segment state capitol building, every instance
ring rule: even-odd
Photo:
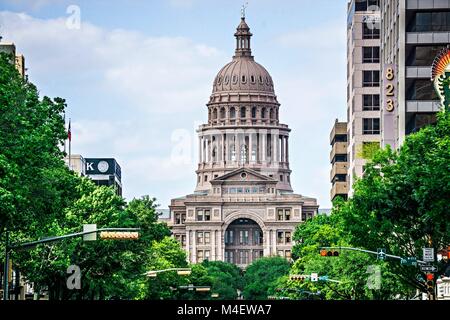
[[[317,214],[318,208],[316,199],[293,193],[290,181],[291,171],[289,165],[289,126],[279,122],[280,105],[275,94],[273,81],[267,70],[255,61],[251,51],[251,40],[252,34],[243,16],[235,34],[236,40],[236,49],[232,61],[224,66],[218,73],[214,80],[212,93],[207,104],[208,110],[208,122],[197,129],[199,149],[196,189],[193,194],[173,199],[169,207],[173,236],[179,240],[186,251],[189,262],[198,263],[206,259],[213,261],[218,260],[233,263],[243,268],[260,257],[277,255],[290,259],[293,233],[297,225]]]

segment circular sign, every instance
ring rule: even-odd
[[[105,173],[109,168],[109,164],[105,161],[100,161],[98,164],[98,170],[103,173]]]

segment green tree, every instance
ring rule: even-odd
[[[248,266],[244,276],[245,286],[243,292],[244,299],[255,300],[259,300],[266,299],[275,293],[277,279],[289,273],[290,265],[286,259],[279,257],[265,257],[257,260]]]
[[[0,57],[0,232],[3,236],[4,230],[24,230],[60,217],[63,208],[74,199],[69,190],[73,185],[74,175],[70,173],[63,163],[63,152],[59,149],[68,135],[65,131],[63,118],[65,105],[65,101],[59,98],[51,99],[47,97],[39,98],[39,92],[34,85],[21,77],[11,61],[15,58],[1,52]]]
[[[284,278],[282,282],[278,284],[279,288],[293,288],[291,296],[298,299],[307,297],[300,291],[320,292],[325,299],[391,299],[399,295],[407,296],[408,290],[392,272],[386,262],[377,261],[375,256],[364,253],[341,250],[339,257],[322,257],[319,253],[320,247],[329,246],[340,246],[351,247],[348,235],[344,232],[345,222],[340,215],[335,211],[343,205],[343,201],[336,201],[334,210],[330,216],[324,215],[317,216],[298,226],[294,234],[295,245],[293,251],[297,259],[291,269],[292,274],[310,275],[317,272],[319,276],[327,276],[331,279],[341,281],[340,285],[333,282],[318,282],[291,280]]]
[[[377,152],[371,162],[367,165],[364,176],[355,183],[353,197],[346,203],[340,206],[337,211],[344,221],[345,231],[354,246],[375,250],[379,248],[386,248],[389,253],[404,257],[421,257],[423,247],[434,247],[436,252],[448,246],[450,242],[450,209],[449,205],[450,193],[450,116],[448,112],[439,114],[437,124],[423,128],[418,132],[407,136],[404,143],[397,153],[389,148]],[[398,260],[389,260],[391,271],[412,287],[425,292],[426,288],[417,268],[401,265]],[[440,274],[447,267],[442,260],[440,264]]]
[[[146,267],[147,271],[154,270],[162,270],[170,268],[188,268],[186,253],[181,247],[180,243],[171,237],[165,237],[161,242],[153,241],[152,245],[147,250],[148,260],[147,258]],[[180,276],[174,271],[160,273],[155,277],[149,277],[146,280],[144,289],[141,294],[140,298],[147,299],[172,299],[176,297],[178,286],[185,285],[189,282],[188,281],[185,276]]]

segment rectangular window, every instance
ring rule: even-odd
[[[205,217],[204,221],[210,221],[211,219],[211,211],[209,210],[204,210],[204,219]]]
[[[204,244],[204,233],[202,232],[197,232],[197,244],[202,245],[200,244]]]
[[[432,64],[435,58],[441,50],[442,50],[443,46],[417,46],[412,52],[409,56],[407,60],[407,66],[423,66],[430,67]]]
[[[284,251],[282,250],[278,250],[278,254],[277,252],[278,256],[283,257],[284,257]]]
[[[283,209],[278,209],[277,212],[278,213],[277,217],[279,221],[282,221],[283,219]]]
[[[364,94],[363,97],[363,111],[376,111],[380,110],[380,95],[376,94],[373,95],[369,94]]]
[[[197,221],[203,221],[203,210],[197,210]]]
[[[285,257],[286,259],[290,259],[291,257],[291,251],[290,250],[286,250],[285,253]]]
[[[285,220],[288,221],[290,220],[291,212],[291,210],[290,209],[286,209],[285,212]]]
[[[186,246],[186,235],[182,235],[181,238],[181,240],[182,246]]]
[[[363,118],[363,134],[366,135],[380,134],[380,119],[378,118]]]
[[[175,224],[181,224],[181,214],[179,213],[175,213]]]
[[[284,232],[282,231],[278,231],[277,234],[277,244],[284,244]]]
[[[379,87],[380,83],[380,72],[377,70],[363,70],[363,87]]]
[[[434,89],[433,82],[430,81],[425,79],[415,79],[409,86],[407,90],[406,97],[407,95],[407,100],[434,100],[438,99],[436,92]]]
[[[210,250],[205,250],[204,253],[204,260],[210,260]]]
[[[412,22],[408,25],[407,30],[409,32],[446,32],[450,31],[450,11],[442,11],[436,12],[416,12]]]
[[[285,232],[285,242],[286,244],[290,244],[291,242],[291,232]]]
[[[261,244],[260,239],[260,233],[262,233],[258,230],[255,230],[254,233],[253,237],[253,241],[254,245],[259,245]]]
[[[379,63],[380,61],[380,48],[378,47],[363,47],[363,63]]]
[[[210,232],[204,232],[204,243],[206,244],[210,244]]]
[[[369,21],[370,22],[362,23],[363,29],[363,39],[379,39],[380,37],[380,31],[379,24]]]
[[[338,154],[339,155],[336,155],[334,160],[336,161],[334,162],[347,162],[348,160],[348,159],[347,155],[342,155]]]
[[[229,230],[225,232],[225,240],[226,244],[233,244],[234,242],[234,235],[233,230]]]
[[[203,250],[198,250],[197,253],[197,262],[199,263],[203,262],[204,258],[204,254]]]

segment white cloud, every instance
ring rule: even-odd
[[[215,48],[180,37],[149,37],[137,32],[122,30],[105,30],[82,20],[81,29],[67,29],[64,18],[45,20],[37,19],[24,14],[1,12],[0,17],[5,27],[4,38],[14,40],[19,50],[25,52],[31,75],[36,74],[41,79],[47,77],[66,79],[86,77],[86,81],[92,81],[91,85],[98,86],[128,102],[131,108],[138,108],[150,113],[173,113],[192,110],[198,108],[198,101],[207,101],[207,95],[210,91],[210,86],[218,65],[224,60],[220,52]]]
[[[304,49],[308,49],[314,48],[314,52],[321,52],[315,50],[332,49],[345,46],[346,32],[345,23],[338,21],[315,27],[305,28],[301,30],[286,33],[278,38],[279,43],[287,47],[300,47]],[[331,55],[334,52],[327,52]]]
[[[184,185],[179,180],[190,180],[188,192],[192,192],[192,185],[195,181],[195,154],[193,149],[189,161],[172,161],[172,151],[176,144],[171,138],[172,132],[177,129],[188,130],[192,136],[188,138],[195,141],[191,128],[196,112],[201,113],[210,93],[212,80],[219,66],[227,59],[215,48],[181,37],[150,37],[138,32],[118,29],[106,30],[83,20],[80,29],[67,29],[65,17],[54,19],[38,19],[25,14],[0,11],[4,39],[15,42],[18,51],[24,54],[30,78],[47,95],[61,95],[68,100],[68,117],[72,117],[72,153],[79,153],[86,157],[116,157],[122,167],[125,197],[129,198],[146,194],[157,196],[165,207],[169,196],[180,196],[172,193],[171,184]],[[194,118],[185,123],[181,120],[190,117]]]

